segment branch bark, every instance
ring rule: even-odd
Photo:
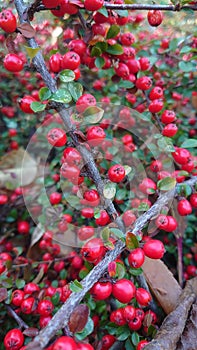
[[[187,9],[191,9],[195,11],[197,11],[197,6],[195,5],[185,5],[181,6],[179,3],[176,5],[166,5],[148,4],[111,4],[107,2],[105,2],[104,5],[107,9],[114,10],[153,10],[170,11],[174,11],[174,12]]]

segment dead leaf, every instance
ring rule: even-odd
[[[28,185],[33,182],[36,176],[37,172],[37,163],[22,147],[17,150],[11,151],[1,158],[0,165],[0,186],[9,189],[13,189],[19,186],[24,186]]]
[[[180,295],[182,290],[180,286],[167,267],[161,260],[157,260],[151,259],[146,257],[145,261],[142,267],[146,279],[149,286],[151,290],[162,307],[167,314],[174,310],[177,302],[177,299]]]
[[[39,331],[38,329],[33,327],[30,327],[28,328],[23,331],[23,334],[31,338],[36,337],[34,336],[38,335]]]
[[[70,317],[68,325],[70,330],[72,333],[81,332],[84,328],[87,322],[89,314],[89,309],[87,305],[85,304],[80,304],[75,308]]]
[[[31,38],[35,37],[36,32],[35,31],[33,27],[28,23],[23,23],[21,24],[17,27],[17,28],[20,33],[26,38]]]
[[[7,290],[6,288],[0,288],[0,302],[1,302],[7,299],[8,295]]]
[[[40,282],[42,279],[44,275],[44,268],[41,268],[39,271],[38,275],[36,276],[32,282],[36,284],[40,283]]]
[[[41,225],[39,223],[36,228],[34,230],[32,234],[31,239],[30,247],[34,246],[42,237],[43,236],[45,231]]]

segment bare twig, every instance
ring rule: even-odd
[[[180,4],[174,5],[167,5],[149,4],[111,4],[107,2],[105,2],[104,5],[107,9],[114,10],[152,10],[171,11],[178,11],[186,9],[191,9],[195,11],[197,11],[197,6],[195,5],[185,5],[181,6]]]
[[[11,307],[11,306],[5,304],[5,306],[7,310],[15,320],[21,329],[26,329],[30,327],[21,319],[21,318]]]

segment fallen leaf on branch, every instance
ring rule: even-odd
[[[21,24],[17,27],[17,28],[20,33],[26,38],[31,38],[35,37],[36,32],[35,31],[33,27],[28,23],[23,23]]]
[[[70,317],[68,325],[70,330],[72,333],[76,333],[81,332],[84,328],[87,322],[89,314],[89,309],[87,305],[85,304],[80,304],[75,308]]]
[[[151,259],[146,257],[145,261],[142,268],[143,268],[144,275],[149,286],[151,290],[162,307],[166,314],[168,314],[173,311],[177,303],[177,299],[180,295],[182,290],[180,286],[172,274],[167,267],[161,260],[157,260]]]

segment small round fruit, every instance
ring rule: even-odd
[[[170,123],[164,127],[162,131],[162,135],[167,137],[171,137],[175,136],[178,130],[178,126],[177,128],[176,124]]]
[[[160,25],[162,23],[163,19],[163,15],[161,11],[159,10],[149,10],[147,16],[148,22],[151,26],[155,27]]]
[[[116,339],[115,336],[114,336],[110,334],[107,334],[103,336],[101,340],[102,344],[102,348],[103,350],[107,350],[110,349],[110,348],[114,343]]]
[[[54,128],[50,130],[47,135],[47,139],[50,144],[56,147],[61,147],[65,145],[67,141],[67,137],[65,131],[59,128]]]
[[[87,133],[87,138],[88,144],[90,144],[92,146],[97,146],[102,143],[103,140],[105,139],[106,135],[104,131],[101,127],[97,126],[91,126],[93,127],[89,127]]]
[[[4,340],[4,345],[6,349],[7,350],[16,350],[20,349],[23,345],[24,341],[24,336],[21,330],[19,329],[14,328],[9,331],[8,332],[5,337]]]
[[[185,216],[191,214],[192,212],[192,207],[190,203],[187,199],[182,199],[184,200],[180,200],[178,203],[177,208],[178,212],[181,216]]]
[[[85,243],[81,250],[81,254],[84,258],[86,260],[90,262],[93,262],[100,258],[103,255],[104,251],[104,247],[102,239],[98,238],[92,238],[92,239]]]
[[[139,268],[143,265],[145,257],[145,255],[143,249],[139,248],[137,248],[132,251],[131,252],[128,257],[128,261],[130,266],[134,268]]]
[[[148,306],[148,305],[152,298],[149,292],[143,288],[137,288],[136,291],[136,299],[139,305],[140,304],[142,306]]]
[[[137,82],[135,83],[137,88],[141,90],[147,90],[152,86],[152,82],[150,78],[146,76],[144,76],[139,78],[135,81]]]
[[[12,33],[15,32],[17,25],[16,17],[15,16],[12,12],[13,11],[7,10],[3,10],[0,14],[0,28],[4,30],[4,31],[8,33]]]
[[[157,187],[155,183],[152,179],[148,178],[144,178],[142,182],[140,183],[139,187],[140,191],[144,193],[145,194],[154,194]]]
[[[146,256],[152,259],[161,259],[163,256],[165,252],[165,249],[163,243],[159,240],[151,239],[146,242],[145,243],[143,247],[144,252]]]
[[[141,340],[137,345],[137,346],[136,350],[142,350],[149,342],[146,340]]]
[[[77,345],[73,339],[73,338],[66,336],[62,336],[58,339],[57,339],[53,345],[53,350],[77,350]]]
[[[19,72],[23,69],[24,65],[24,63],[18,55],[13,53],[10,53],[6,55],[4,59],[4,68],[7,70],[11,72]]]
[[[19,100],[19,105],[21,110],[25,113],[33,114],[34,112],[31,108],[31,103],[36,101],[36,99],[29,95],[24,96],[22,99]]]
[[[117,183],[121,182],[124,179],[125,175],[125,171],[124,167],[120,164],[116,164],[111,167],[110,168],[108,171],[108,176],[110,181]]]
[[[62,69],[67,69],[74,70],[78,68],[80,64],[80,57],[77,53],[73,51],[69,51],[64,55],[62,56],[61,65]]]
[[[51,9],[49,8],[54,8],[58,6],[60,4],[61,0],[42,0],[42,2],[45,7]]]
[[[58,192],[55,192],[51,193],[49,198],[50,202],[52,205],[56,205],[60,203],[62,199],[62,195]]]
[[[112,289],[112,293],[115,298],[122,303],[128,303],[135,297],[135,293],[136,289],[134,284],[130,280],[124,279],[120,279],[114,284]]]
[[[93,0],[95,1],[89,0],[85,0],[84,2],[84,6],[86,10],[91,11],[97,11],[103,6],[104,2],[104,0]]]
[[[42,316],[47,316],[51,315],[52,311],[53,311],[54,307],[51,301],[46,299],[47,300],[43,300],[39,301],[37,308],[37,312]]]
[[[106,299],[111,295],[112,291],[112,286],[111,282],[98,282],[96,283],[95,283],[90,292],[91,292],[92,296],[93,294],[94,299],[99,300],[104,300]]]
[[[197,193],[195,193],[191,195],[190,198],[190,203],[193,208],[197,208]]]
[[[80,96],[76,103],[76,108],[78,112],[83,113],[87,108],[91,106],[95,106],[96,104],[96,100],[94,96],[90,94],[82,94],[84,95]]]

